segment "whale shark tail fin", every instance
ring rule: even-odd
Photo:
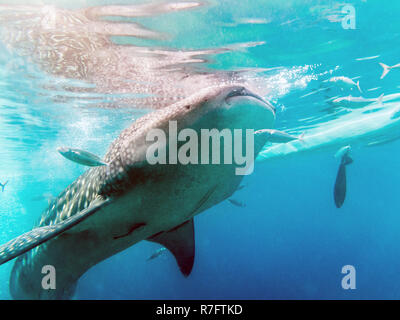
[[[183,275],[186,277],[191,273],[194,264],[195,250],[194,227],[194,222],[192,218],[182,224],[168,231],[156,234],[147,239],[149,241],[155,242],[160,244],[167,248],[174,256]]]
[[[94,203],[94,204],[69,218],[56,224],[36,228],[13,239],[0,247],[0,265],[21,255],[42,244],[68,230],[101,209],[108,203],[108,200],[99,200]]]
[[[388,73],[390,72],[391,68],[391,67],[383,63],[379,63],[383,69],[383,72],[380,79],[381,79],[385,78]]]

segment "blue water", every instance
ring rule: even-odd
[[[212,74],[222,71],[241,71],[242,77],[278,107],[276,128],[296,134],[305,132],[304,143],[296,142],[278,146],[267,146],[257,162],[255,172],[244,180],[245,188],[235,193],[234,198],[246,204],[245,208],[236,207],[226,201],[196,216],[196,257],[193,272],[187,279],[182,276],[172,255],[167,253],[151,261],[145,261],[160,246],[144,241],[94,266],[79,281],[76,294],[79,299],[400,299],[400,216],[400,202],[397,192],[400,179],[400,165],[396,150],[400,148],[398,119],[390,116],[400,107],[398,101],[400,70],[394,68],[382,81],[380,62],[390,65],[399,64],[400,24],[398,17],[400,2],[392,0],[347,1],[356,9],[356,29],[344,29],[341,24],[343,3],[336,1],[267,1],[216,0],[192,10],[119,19],[126,22],[138,22],[167,36],[160,39],[148,39],[132,36],[115,35],[109,38],[118,46],[130,44],[154,49],[172,49],[176,52],[209,49],[209,55],[194,64]],[[62,158],[55,150],[61,145],[70,145],[103,155],[112,141],[136,118],[148,111],[131,108],[101,107],[112,100],[117,106],[120,92],[94,92],[95,82],[52,72],[42,60],[35,60],[34,39],[26,45],[33,50],[24,51],[18,41],[13,45],[3,33],[0,44],[0,182],[10,181],[0,196],[0,243],[5,242],[31,229],[51,198],[55,196],[84,172],[84,168]],[[336,209],[333,199],[333,187],[339,163],[334,157],[338,148],[351,143],[354,162],[347,170],[348,192],[343,208]],[[365,98],[376,98],[385,93],[383,105],[364,103],[333,104],[333,97],[362,96],[355,88],[343,88],[325,81],[335,76],[345,76],[359,81]],[[54,10],[73,10],[114,3],[110,1],[38,1],[38,5],[51,5]],[[11,299],[8,284],[12,261],[0,266],[0,299]],[[356,290],[343,290],[341,268],[353,264],[356,272]],[[0,28],[7,33],[7,12],[16,2],[0,1],[8,9],[0,15]],[[132,4],[138,1],[118,1],[118,4]]]

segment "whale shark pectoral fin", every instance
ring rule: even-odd
[[[161,233],[153,236],[147,239],[149,241],[155,242],[160,244],[167,248],[174,256],[183,275],[186,277],[191,273],[193,267],[195,254],[194,222],[192,218],[182,224],[166,232]]]
[[[0,247],[0,265],[19,256],[40,245],[55,237],[68,230],[104,207],[109,201],[107,200],[97,200],[94,204],[71,217],[59,223],[53,225],[40,227],[34,229],[8,242]]]

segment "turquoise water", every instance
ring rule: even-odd
[[[112,141],[135,119],[153,108],[151,83],[166,89],[160,93],[168,103],[213,82],[225,81],[234,72],[236,78],[252,87],[277,106],[276,128],[295,134],[304,133],[304,141],[267,146],[258,159],[255,172],[244,180],[245,187],[232,197],[246,204],[244,209],[225,201],[196,217],[196,259],[192,274],[186,279],[182,277],[171,254],[166,253],[151,261],[145,261],[160,246],[144,241],[96,265],[80,279],[76,293],[77,299],[333,299],[398,299],[400,294],[399,217],[400,202],[397,195],[400,167],[396,151],[400,145],[398,109],[400,70],[394,69],[382,80],[380,62],[393,66],[400,62],[398,51],[400,23],[398,17],[400,2],[387,0],[348,1],[355,8],[356,29],[344,29],[342,25],[344,3],[333,1],[209,1],[200,6],[184,1],[191,9],[161,13],[162,2],[133,18],[109,13],[77,25],[65,23],[64,17],[81,13],[86,8],[112,4],[112,1],[17,1],[33,7],[17,7],[1,0],[0,21],[0,143],[1,151],[0,182],[9,181],[0,197],[0,243],[5,242],[31,229],[50,200],[84,172],[84,168],[61,157],[56,150],[60,145],[70,145],[103,155]],[[339,148],[348,144],[352,146],[354,163],[347,168],[348,192],[344,206],[338,210],[333,203],[333,187],[339,163],[333,156]],[[357,271],[357,290],[343,290],[341,269],[344,265],[353,265]],[[0,266],[0,299],[10,299],[8,284],[12,262]],[[356,87],[349,88],[326,80],[343,75],[361,83],[362,95]],[[383,102],[332,102],[336,98],[350,96],[372,99],[384,94]],[[65,43],[79,42],[80,35],[92,46],[65,49]],[[144,26],[134,30],[127,28],[134,22]],[[118,1],[119,5],[133,5],[137,1]],[[198,76],[202,80],[191,83],[188,79]],[[113,28],[117,22],[124,22],[123,28]],[[82,52],[88,52],[89,58],[82,58]],[[65,42],[54,36],[61,34]]]

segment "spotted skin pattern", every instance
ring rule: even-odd
[[[148,114],[137,120],[112,143],[104,158],[108,166],[91,168],[68,187],[51,203],[32,232],[8,243],[0,248],[0,264],[2,255],[18,254],[20,249],[31,242],[47,241],[18,257],[11,274],[10,289],[13,297],[20,299],[61,299],[70,298],[73,293],[76,282],[83,273],[93,265],[141,240],[154,239],[154,235],[171,230],[208,208],[228,198],[238,187],[243,177],[235,175],[235,165],[200,166],[166,165],[151,166],[146,162],[146,150],[153,142],[146,141],[147,133],[152,129],[161,129],[168,135],[169,121],[178,121],[178,130],[194,126],[198,129],[216,125],[219,129],[235,125],[261,129],[266,123],[272,125],[275,117],[274,111],[267,102],[248,98],[250,103],[254,103],[257,111],[249,117],[242,112],[254,112],[246,104],[236,109],[225,102],[228,96],[231,100],[232,94],[246,98],[250,94],[241,86],[225,86],[221,85],[204,89],[192,96],[168,107]],[[40,288],[41,266],[49,263],[56,266],[58,287],[54,292],[48,292]],[[258,153],[266,139],[262,141],[254,152]]]

